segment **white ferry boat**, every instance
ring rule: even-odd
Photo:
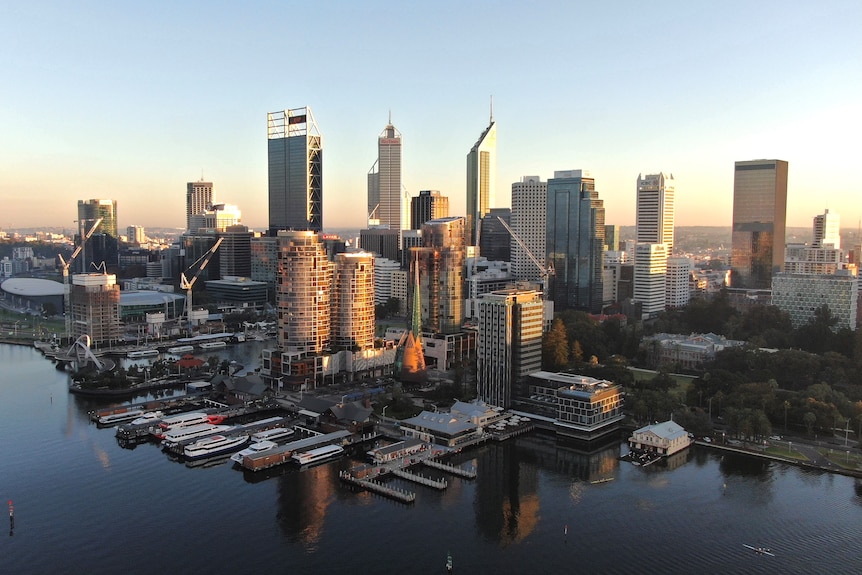
[[[224,420],[224,416],[211,415],[204,412],[188,412],[162,419],[158,426],[158,430],[153,434],[162,440],[167,432],[187,427],[203,424],[215,424],[220,423]]]
[[[162,411],[153,411],[145,412],[131,422],[131,425],[154,424],[158,422],[162,419],[164,415]]]
[[[159,351],[156,349],[146,349],[140,350],[130,351],[126,354],[128,358],[133,359],[145,358],[150,357],[154,357],[159,355]]]
[[[205,350],[216,349],[226,347],[226,343],[223,341],[218,341],[214,342],[200,343],[200,348]]]
[[[97,418],[97,423],[104,426],[111,425],[135,419],[143,415],[144,411],[141,409],[130,409],[122,412],[105,414]]]
[[[278,447],[278,444],[272,441],[258,441],[253,443],[246,448],[232,455],[231,460],[237,463],[241,464],[245,456],[260,454],[259,453]]]
[[[224,425],[216,425],[207,423],[176,429],[172,429],[166,432],[161,443],[163,447],[173,447],[180,443],[185,441],[218,433],[232,429],[232,426]]]
[[[294,429],[283,427],[277,427],[258,432],[253,434],[251,438],[253,442],[266,441],[273,442],[293,436],[295,433]]]
[[[344,453],[344,449],[340,446],[336,445],[330,445],[299,453],[294,453],[291,458],[301,466],[309,465],[326,461],[340,457]]]
[[[190,352],[194,351],[194,345],[182,345],[168,348],[167,351],[172,354],[181,354]]]
[[[239,449],[249,441],[249,437],[246,433],[240,435],[231,437],[223,435],[212,435],[198,440],[186,446],[183,451],[185,459],[197,459],[225,454]]]

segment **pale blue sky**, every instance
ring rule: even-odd
[[[403,182],[413,196],[423,189],[437,189],[450,197],[453,215],[465,213],[465,155],[487,124],[491,94],[498,128],[497,207],[510,205],[510,184],[526,174],[550,178],[555,170],[584,168],[592,171],[610,223],[634,224],[635,182],[639,173],[672,172],[677,182],[677,225],[730,225],[734,160],[777,158],[790,161],[788,226],[806,226],[826,207],[842,216],[842,226],[855,227],[862,214],[862,190],[858,175],[862,104],[862,1],[818,2],[460,2],[0,2],[0,228],[47,225],[72,227],[78,199],[116,198],[120,225],[181,227],[185,224],[185,184],[202,176],[214,182],[218,201],[239,204],[246,224],[259,230],[267,226],[266,112],[309,105],[324,137],[324,228],[364,226],[367,172],[376,157],[376,141],[391,108],[394,125],[403,133]]]

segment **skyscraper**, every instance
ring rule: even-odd
[[[823,248],[831,245],[835,249],[841,249],[840,226],[840,216],[835,213],[831,213],[827,208],[823,214],[814,217],[813,228],[814,234],[812,246],[816,248]]]
[[[467,156],[467,181],[466,196],[467,222],[469,226],[468,245],[475,245],[477,235],[481,220],[488,212],[495,200],[494,196],[496,179],[496,145],[497,131],[492,109],[488,126],[482,133]]]
[[[78,200],[78,233],[82,238],[99,217],[103,220],[96,229],[94,234],[106,234],[115,238],[119,238],[117,219],[117,200],[105,199]]]
[[[73,340],[83,335],[89,335],[94,343],[106,343],[118,341],[121,333],[119,308],[120,296],[120,287],[116,282],[115,274],[92,273],[73,274],[70,295],[70,313],[72,317],[71,325],[72,327],[71,336]]]
[[[338,348],[356,351],[374,348],[375,320],[374,255],[368,252],[338,253],[335,257],[335,273],[334,278],[331,322],[332,334],[332,344]]]
[[[510,408],[512,395],[524,395],[520,387],[526,376],[541,369],[541,349],[544,307],[541,292],[511,289],[492,292],[479,298],[478,302],[477,367],[478,399],[495,406]]]
[[[310,231],[279,231],[277,235],[279,271],[276,297],[279,321],[278,330],[279,348],[286,352],[300,354],[304,356],[318,355],[330,348],[331,320],[330,302],[332,277],[332,263],[327,259],[325,249],[317,233]]]
[[[523,248],[513,237],[510,241],[512,272],[515,278],[523,280],[542,280],[544,274],[543,270],[546,266],[547,183],[542,181],[539,176],[525,176],[511,185],[511,226],[513,233],[523,242]],[[528,254],[527,250],[539,261],[543,269],[539,269]]]
[[[421,307],[421,318],[423,327],[434,333],[451,334],[461,331],[465,316],[464,303],[464,269],[466,253],[464,244],[465,226],[465,217],[449,217],[426,222],[423,227],[424,248],[412,248],[413,256],[410,266],[418,266],[419,282],[419,299]],[[416,298],[415,289],[411,297]]]
[[[732,271],[731,282],[733,287],[756,289],[771,289],[772,275],[781,270],[784,258],[788,169],[788,162],[780,160],[754,160],[735,162],[731,267]]]
[[[481,232],[479,240],[480,255],[488,260],[509,262],[511,258],[511,236],[505,226],[500,220],[501,218],[509,226],[511,221],[511,208],[491,208],[486,216],[480,221]]]
[[[554,302],[555,312],[570,308],[597,313],[601,312],[603,297],[603,252],[605,221],[605,212],[602,201],[596,193],[594,180],[586,170],[555,171],[554,178],[547,181],[546,251],[548,264],[553,265],[555,275],[552,279],[551,298]]]
[[[213,191],[213,183],[202,181],[187,183],[186,207],[187,217],[187,230],[192,230],[192,217],[212,208],[214,200]]]
[[[269,207],[269,234],[274,236],[278,230],[299,230],[322,231],[322,167],[323,157],[322,138],[310,108],[306,107],[269,113],[267,117],[269,189],[268,193]]]
[[[662,173],[643,176],[638,176],[636,192],[636,243],[634,263],[634,299],[643,303],[643,317],[651,317],[664,310],[667,298],[667,261],[671,254],[674,240],[674,187],[673,176]]]
[[[390,120],[378,138],[378,157],[368,174],[368,213],[369,219],[377,220],[378,225],[387,225],[390,229],[397,230],[404,229],[406,222],[402,222],[402,215],[401,192],[402,140],[401,133],[392,125],[390,116]]]
[[[673,174],[658,173],[652,175],[638,176],[637,185],[636,224],[636,242],[641,243],[666,243],[668,254],[672,252],[674,240],[674,196],[675,192]]]
[[[438,190],[421,190],[419,195],[411,199],[411,210],[410,229],[417,230],[421,230],[424,223],[430,220],[449,217],[449,198],[440,194]]]

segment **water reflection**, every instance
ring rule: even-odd
[[[309,552],[316,551],[323,534],[325,520],[328,508],[335,501],[338,482],[337,472],[339,467],[334,464],[325,464],[300,471],[287,472],[278,481],[277,516],[278,524],[289,540],[300,543]]]

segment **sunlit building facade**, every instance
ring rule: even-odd
[[[439,334],[451,334],[461,331],[465,316],[464,305],[464,269],[466,254],[464,243],[465,225],[465,217],[451,217],[428,221],[423,226],[424,247],[412,249],[411,274],[414,266],[418,266],[421,315],[421,322],[423,329]]]
[[[394,230],[401,230],[407,223],[402,221],[402,134],[392,125],[391,118],[378,138],[378,156],[368,175],[368,208],[369,220],[375,221],[376,225],[385,225]]]
[[[374,344],[375,322],[374,255],[366,252],[339,253],[335,257],[335,273],[332,292],[333,296],[331,318],[333,348],[357,351],[372,348]]]
[[[546,267],[546,234],[547,216],[546,212],[547,194],[547,182],[542,182],[539,176],[525,176],[511,185],[511,227],[514,234],[520,241],[510,237],[512,273],[517,279],[535,281],[543,280],[543,271]],[[533,258],[538,261],[539,265],[534,262]]]
[[[469,232],[467,241],[469,245],[475,245],[481,220],[488,212],[493,205],[495,200],[496,169],[497,155],[496,147],[497,129],[492,113],[488,125],[467,155],[467,171],[466,204]]]
[[[733,288],[770,289],[773,274],[781,271],[784,258],[788,173],[788,162],[780,160],[755,160],[735,162],[731,265],[732,273],[731,280]]]
[[[192,230],[192,217],[212,208],[214,202],[213,187],[213,182],[200,181],[187,183],[186,204],[187,230]]]
[[[114,274],[90,273],[72,275],[71,282],[70,300],[71,324],[72,328],[71,335],[73,340],[83,335],[89,335],[93,343],[104,343],[115,342],[120,339],[120,287]]]

